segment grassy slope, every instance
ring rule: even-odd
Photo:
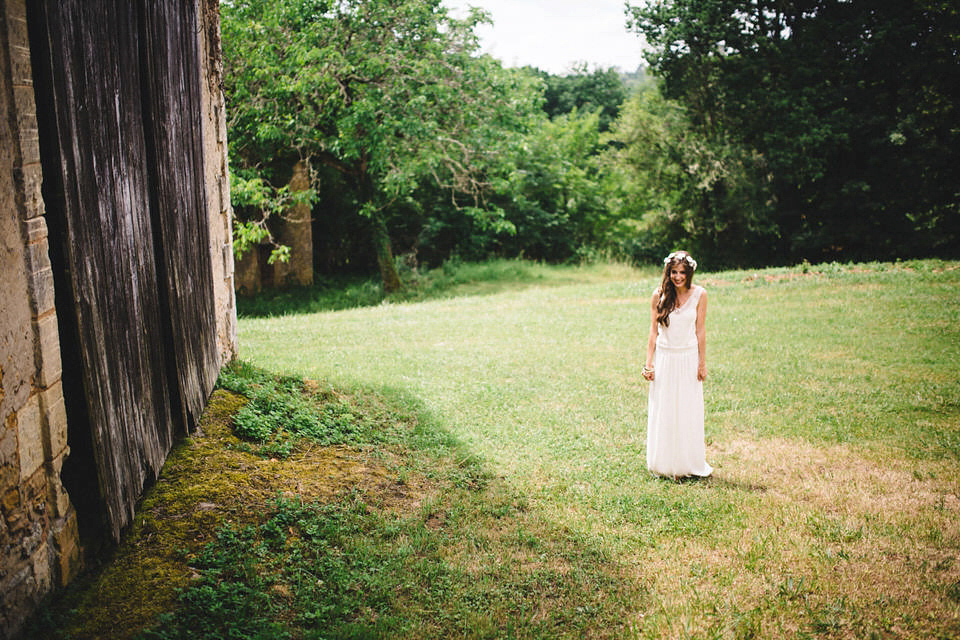
[[[653,596],[648,605],[637,606],[627,627],[658,635],[709,634],[738,627],[772,633],[928,632],[960,628],[960,584],[957,464],[960,459],[960,273],[954,264],[924,262],[905,265],[820,266],[789,270],[701,274],[698,280],[710,290],[708,415],[709,458],[719,469],[711,482],[676,485],[650,477],[644,470],[645,385],[638,375],[647,324],[646,301],[657,280],[652,273],[623,274],[575,285],[534,287],[497,294],[241,322],[241,356],[269,368],[300,373],[342,385],[398,389],[414,397],[550,521],[620,562]]]

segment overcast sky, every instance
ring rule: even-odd
[[[481,7],[491,14],[495,25],[483,25],[475,31],[481,38],[482,50],[501,60],[506,67],[530,65],[554,74],[568,73],[575,63],[586,62],[589,69],[615,67],[628,72],[633,71],[643,62],[640,37],[627,31],[625,25],[624,0],[443,0],[444,5],[458,11],[470,6]]]

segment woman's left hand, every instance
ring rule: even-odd
[[[702,381],[706,379],[707,375],[707,368],[705,363],[700,363],[698,367],[697,376],[698,381]]]

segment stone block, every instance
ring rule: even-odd
[[[27,240],[28,244],[34,244],[39,243],[47,239],[49,234],[45,219],[42,217],[38,218],[34,218],[27,221]]]
[[[53,568],[55,560],[51,556],[51,550],[47,544],[42,544],[34,553],[31,557],[35,584],[39,593],[44,594],[52,590],[53,584]]]
[[[26,4],[24,0],[7,0],[4,4],[4,9],[6,14],[6,18],[8,21],[19,20],[26,21]]]
[[[30,284],[32,294],[31,301],[34,307],[33,311],[36,316],[40,316],[53,311],[55,307],[55,288],[52,270],[48,268],[33,273]]]
[[[55,313],[51,313],[36,320],[39,343],[40,363],[39,370],[39,382],[42,387],[47,388],[52,386],[61,379],[62,370],[57,319]]]
[[[18,468],[15,458],[14,465],[3,469],[1,478],[5,481],[0,490],[0,512],[4,519],[9,519],[19,507],[20,499],[19,486],[16,484],[19,478]]]
[[[31,583],[31,567],[28,565],[19,565],[12,569],[4,579],[0,581],[0,593],[4,594],[3,603],[6,607],[11,607],[24,606],[32,594],[29,590]]]
[[[21,182],[23,190],[23,201],[25,210],[22,215],[27,219],[43,215],[45,211],[44,203],[41,192],[42,178],[42,169],[40,163],[33,163],[22,167],[14,172]]]
[[[34,88],[29,85],[19,85],[13,87],[14,93],[14,101],[19,130],[26,128],[37,130],[35,93]]]
[[[20,152],[17,164],[22,167],[40,167],[38,124],[36,110],[35,96],[32,84],[14,86],[15,128],[17,137],[16,141]],[[11,62],[15,58],[15,54],[11,51]]]
[[[30,521],[26,516],[24,510],[19,508],[9,512],[4,511],[4,518],[7,526],[12,538],[16,540],[18,544],[21,540],[25,538],[30,525]]]
[[[18,466],[17,443],[17,434],[16,429],[4,428],[0,428],[0,493],[9,486],[13,486],[19,482],[19,474],[14,471]],[[15,425],[15,419],[10,423]]]
[[[32,521],[29,525],[21,539],[21,548],[22,558],[26,560],[33,557],[44,541],[44,532],[42,522]]]
[[[20,464],[20,483],[26,482],[40,467],[44,463],[43,446],[43,438],[41,428],[41,415],[38,395],[33,395],[19,412],[17,417]]]
[[[28,43],[28,37],[27,24],[25,15],[18,15],[19,11],[11,6],[7,13],[6,17],[8,40],[11,46],[26,46]],[[11,3],[3,3],[6,5],[17,5],[16,1]]]
[[[227,242],[222,246],[222,255],[224,274],[224,278],[227,278],[233,275],[234,263],[231,243]]]
[[[48,496],[47,468],[43,467],[27,479],[25,483],[21,484],[21,491],[25,505],[29,510],[31,517],[35,517],[42,518],[46,512],[46,504]]]
[[[53,510],[52,516],[56,518],[61,518],[65,517],[73,511],[69,496],[62,484],[60,480],[60,472],[62,465],[65,456],[60,456],[53,461],[54,473],[50,480],[50,503]]]
[[[29,47],[24,44],[18,44],[11,41],[10,50],[10,59],[12,70],[11,77],[13,85],[18,85],[27,86],[32,85],[32,70]]]
[[[57,382],[50,388],[40,394],[41,402],[41,410],[46,419],[46,433],[47,457],[52,460],[64,454],[67,447],[67,417],[61,382]]]
[[[56,552],[55,557],[57,561],[56,576],[59,588],[65,586],[80,572],[82,564],[82,557],[80,552],[78,528],[75,513],[71,511],[68,516],[57,522],[51,531],[51,535]]]
[[[0,502],[4,513],[11,513],[19,509],[21,504],[19,487],[13,487],[6,490]]]
[[[8,528],[5,518],[0,517],[0,549],[6,551],[10,549],[13,541]],[[0,581],[2,581],[8,572],[8,569],[2,559],[0,559]]]
[[[23,111],[17,113],[17,134],[21,152],[20,161],[20,166],[31,166],[36,164],[40,161],[39,150],[39,140],[38,123],[36,113]],[[28,106],[33,106],[31,102]]]
[[[48,245],[46,239],[41,239],[40,241],[29,244],[27,248],[28,262],[28,268],[30,272],[37,273],[51,268]]]

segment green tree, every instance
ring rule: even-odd
[[[388,223],[392,211],[402,206],[423,181],[429,179],[448,192],[454,204],[477,206],[487,189],[486,168],[503,130],[521,130],[527,114],[537,107],[536,96],[528,94],[522,75],[505,71],[491,58],[477,55],[476,25],[487,18],[476,9],[464,20],[453,19],[437,0],[239,0],[221,5],[231,164],[244,180],[260,179],[260,184],[279,186],[292,165],[300,160],[336,171],[353,196],[355,207],[368,223],[364,229],[373,245],[386,292],[399,288]],[[314,171],[318,183],[323,171]]]
[[[525,138],[523,146],[517,150],[499,185],[498,197],[503,201],[507,219],[516,226],[516,233],[505,242],[510,254],[552,261],[566,260],[586,249],[597,246],[605,240],[607,209],[598,159],[602,148],[600,133],[601,106],[590,112],[581,112],[574,106],[572,111],[544,121]]]
[[[627,89],[620,75],[612,68],[604,70],[599,69],[589,72],[585,64],[575,68],[572,73],[565,75],[556,75],[541,71],[538,72],[545,84],[543,108],[551,118],[570,113],[576,109],[582,113],[590,113],[599,109],[599,126],[601,131],[607,131],[619,113],[620,107],[627,96]]]
[[[616,194],[610,201],[614,211],[611,217],[617,224],[615,235],[620,238],[622,251],[641,261],[650,261],[671,247],[682,245],[693,251],[707,263],[715,265],[737,263],[752,248],[747,244],[758,239],[775,240],[775,232],[761,199],[765,178],[754,171],[761,163],[742,147],[710,139],[691,125],[687,109],[675,101],[665,99],[657,89],[651,88],[634,94],[626,103],[608,138],[612,143],[605,155],[604,162]],[[761,255],[756,261],[768,260],[771,255]]]
[[[797,259],[896,257],[934,252],[957,253],[960,240],[960,202],[956,185],[960,183],[960,115],[955,97],[960,94],[960,68],[957,64],[960,6],[945,0],[907,0],[895,3],[861,3],[838,0],[757,0],[748,4],[731,0],[671,0],[631,8],[632,24],[652,46],[649,62],[662,79],[665,95],[685,106],[690,126],[712,145],[728,144],[750,151],[744,158],[755,163],[751,172],[770,178],[757,189],[757,207],[766,204],[779,238],[773,248],[782,260]]]

